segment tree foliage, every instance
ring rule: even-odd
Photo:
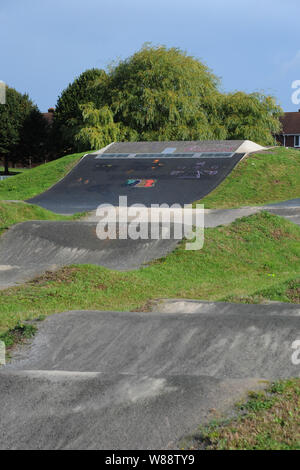
[[[105,104],[105,99],[101,96],[106,90],[106,85],[107,77],[106,72],[100,69],[93,68],[85,71],[77,78],[63,91],[58,100],[56,108],[53,132],[54,141],[57,140],[60,148],[73,149],[76,141],[75,137],[79,125],[84,126],[85,124],[83,118],[81,105],[91,102],[98,108]]]
[[[270,145],[274,144],[274,136],[280,132],[281,126],[279,119],[282,114],[282,110],[276,103],[273,97],[257,93],[248,94],[241,92],[237,92],[222,96],[221,104],[220,116],[222,116],[225,127],[227,130],[227,138],[235,140],[245,139],[266,145]]]
[[[206,103],[217,93],[218,79],[205,65],[175,48],[167,49],[163,47],[154,48],[147,46],[128,59],[119,63],[110,73],[109,88],[110,104],[114,113],[116,121],[136,130],[141,140],[163,140],[174,139],[183,140],[199,138],[211,138],[214,133],[214,129],[210,122],[210,117],[207,111]]]
[[[38,107],[34,107],[26,117],[20,130],[20,139],[15,151],[15,157],[18,161],[22,161],[24,164],[28,164],[44,162],[51,155],[51,143],[50,138],[51,130],[46,120],[37,108]]]
[[[249,139],[265,145],[274,143],[273,134],[280,130],[279,116],[283,113],[273,97],[257,93],[248,94],[241,92],[226,94],[219,91],[220,81],[205,64],[176,48],[154,47],[146,45],[134,55],[110,68],[107,73],[102,70],[94,69],[86,71],[65,90],[59,99],[56,114],[56,122],[62,137],[61,142],[73,150],[95,149],[108,144],[113,140],[194,140],[217,139]]]
[[[27,156],[26,153],[33,154],[37,140],[39,140],[41,136],[39,131],[44,132],[44,125],[42,121],[42,117],[37,108],[29,98],[27,94],[21,94],[11,87],[6,87],[6,104],[0,105],[0,157],[4,158],[5,173],[8,173],[8,159],[13,161]],[[37,119],[39,122],[39,129],[37,126]],[[29,128],[31,133],[29,134]]]
[[[99,109],[96,108],[93,102],[91,102],[86,104],[80,105],[80,107],[82,114],[83,125],[75,135],[75,141],[83,148],[92,148],[94,149],[103,147],[107,145],[107,142],[111,142],[117,139],[120,133],[119,129],[119,125],[114,122],[113,116],[112,112],[108,106],[105,106]]]

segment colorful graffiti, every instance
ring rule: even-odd
[[[218,174],[218,166],[215,165],[208,168],[204,169],[205,163],[207,162],[203,161],[201,162],[197,162],[192,168],[190,167],[183,166],[177,167],[177,169],[172,171],[170,174],[180,179],[200,179],[202,175],[203,176],[214,176]]]
[[[128,179],[126,184],[131,187],[142,188],[150,188],[155,186],[156,182],[156,180],[154,179]]]
[[[223,153],[224,152],[235,152],[236,148],[232,146],[228,145],[229,146],[224,145],[224,147],[216,145],[217,146],[209,145],[207,146],[203,145],[199,146],[195,145],[184,148],[184,152],[201,152],[199,153],[207,152],[211,152],[209,153],[215,152],[219,153],[219,152]]]
[[[155,169],[161,167],[165,166],[164,165],[164,163],[160,162],[160,160],[158,159],[156,159],[152,161],[152,164],[151,169]]]

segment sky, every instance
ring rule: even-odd
[[[43,113],[56,105],[57,99],[65,87],[88,68],[106,68],[112,63],[128,57],[141,48],[144,43],[150,42],[154,45],[164,44],[168,47],[176,47],[201,60],[221,79],[221,90],[227,92],[239,90],[249,92],[258,91],[274,95],[285,111],[298,111],[300,105],[300,91],[300,49],[299,32],[300,0],[94,0],[0,0],[0,80],[23,93],[27,92]]]

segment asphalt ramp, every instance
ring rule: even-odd
[[[215,417],[211,410],[226,414],[237,400],[244,396],[246,391],[261,388],[275,379],[299,376],[299,366],[293,364],[294,342],[300,339],[300,306],[285,304],[261,305],[246,305],[198,302],[197,307],[169,305],[167,313],[163,311],[151,313],[83,311],[68,312],[51,316],[40,324],[38,333],[31,344],[21,351],[16,359],[0,371],[1,418],[0,423],[0,449],[178,449],[187,435],[193,435],[197,428]]]

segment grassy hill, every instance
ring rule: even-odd
[[[260,214],[238,220],[230,225],[206,230],[204,248],[199,251],[186,251],[183,242],[177,250],[166,257],[136,271],[120,272],[107,269],[103,267],[86,265],[67,267],[55,273],[47,273],[40,278],[21,286],[0,291],[0,333],[13,328],[21,321],[53,313],[77,309],[98,310],[131,310],[144,309],[148,302],[158,298],[189,298],[220,301],[230,297],[233,302],[245,298],[246,303],[252,294],[257,295],[258,285],[266,298],[272,298],[277,292],[276,286],[279,286],[280,300],[294,301],[290,283],[300,278],[300,228],[282,218],[265,213]],[[286,282],[286,296],[282,294]]]
[[[17,176],[8,178],[5,180],[0,182],[0,200],[25,200],[35,196],[47,190],[65,176],[75,165],[86,152],[66,156],[23,172]]]
[[[286,200],[300,197],[300,151],[286,148],[277,148],[267,151],[251,155],[241,161],[225,181],[211,193],[199,202],[204,203],[206,208],[231,208],[243,206],[258,205]],[[86,152],[63,157],[54,161],[26,171],[16,177],[12,177],[0,183],[0,200],[25,200],[42,193],[66,175]]]
[[[10,174],[19,174],[27,170],[24,168],[10,168]],[[0,165],[0,175],[4,174],[4,167]]]
[[[8,347],[34,335],[37,326],[23,321],[43,318],[48,315],[69,310],[148,310],[153,300],[160,298],[190,298],[208,300],[254,303],[269,300],[300,303],[300,228],[281,218],[264,212],[246,218],[240,219],[230,225],[205,230],[205,247],[199,251],[186,251],[183,241],[172,254],[136,271],[120,272],[97,266],[86,265],[65,267],[54,273],[50,272],[24,285],[0,291],[0,338]],[[299,378],[274,384],[264,393],[252,393],[248,402],[240,405],[241,415],[224,423],[213,423],[200,431],[200,448],[215,449],[299,449],[299,407],[300,387]],[[270,151],[252,155],[243,160],[220,186],[202,201],[207,208],[221,208],[257,205],[300,197],[300,152],[286,149],[275,149]],[[0,200],[25,200],[46,190],[64,176],[79,160],[83,154],[74,154],[41,166],[0,183]],[[34,205],[0,201],[0,234],[12,224],[28,220],[64,220],[76,218],[57,215]]]
[[[218,422],[218,421],[213,422],[208,426],[200,428],[197,434],[197,442],[200,444],[199,449],[216,450],[300,450],[299,419],[300,395],[300,379],[296,378],[270,384],[266,391],[262,392],[250,392],[248,402],[237,404],[236,409],[237,415],[235,418]]]
[[[250,155],[240,162],[226,180],[211,193],[200,201],[197,202],[205,204],[205,208],[232,208],[244,206],[250,206],[282,201],[296,198],[300,198],[300,151],[291,149],[280,148],[270,150]]]
[[[12,225],[18,223],[30,220],[71,220],[76,218],[80,216],[80,213],[73,216],[63,216],[53,213],[38,206],[33,205],[20,202],[0,202],[0,236],[7,229]]]

